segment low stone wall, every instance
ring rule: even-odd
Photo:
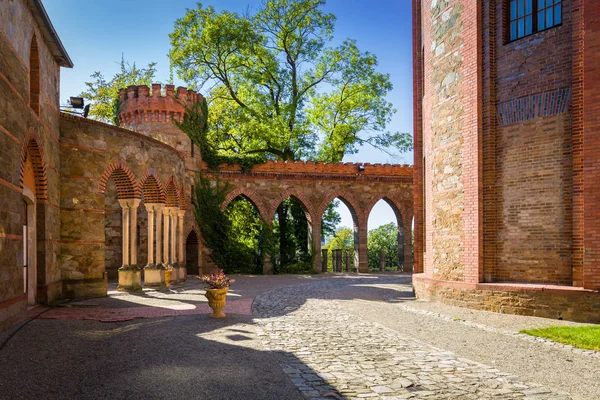
[[[433,301],[455,306],[502,313],[543,317],[547,318],[569,320],[581,322],[600,323],[600,292],[587,290],[578,287],[534,284],[480,283],[476,284],[435,280],[422,274],[414,274],[413,279],[413,288],[418,299]]]

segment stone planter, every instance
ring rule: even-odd
[[[213,311],[211,318],[216,318],[218,319],[226,317],[226,314],[222,312],[222,310],[226,303],[226,297],[229,287],[219,289],[206,289],[205,297],[207,297],[209,304]]]
[[[166,283],[166,271],[162,266],[158,265],[149,265],[144,268],[144,286],[147,287],[159,287],[157,288],[165,287]]]
[[[142,291],[142,282],[141,271],[136,267],[123,266],[119,269],[118,274],[118,286],[117,290],[122,291],[137,292]]]

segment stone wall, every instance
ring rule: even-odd
[[[60,167],[58,135],[59,79],[59,63],[52,54],[25,0],[2,2],[0,9],[0,102],[2,109],[0,116],[0,259],[0,330],[25,315],[26,297],[23,292],[23,270],[24,258],[22,240],[24,213],[22,189],[22,170],[25,160],[31,160],[35,169],[37,194],[36,204],[37,254],[37,302],[50,302],[61,296],[60,273],[57,263],[59,232],[59,172]],[[39,62],[39,93],[39,107],[30,107],[30,50],[34,34],[37,42],[37,52],[31,53]]]
[[[166,182],[172,177],[178,182],[182,182],[185,174],[183,158],[181,154],[163,143],[142,134],[90,120],[61,114],[61,159],[62,163],[61,198],[61,251],[59,261],[65,287],[65,297],[81,297],[105,294],[106,289],[104,285],[105,262],[113,277],[114,269],[121,266],[121,255],[119,247],[121,240],[120,204],[116,201],[118,195],[113,176],[106,176],[108,170],[125,170],[139,190],[138,198],[143,197],[140,180],[148,173],[154,173],[162,182]],[[144,266],[147,261],[147,215],[143,201],[138,208],[139,244],[145,243],[138,250],[138,266]],[[107,178],[105,192],[101,191],[101,182]],[[120,164],[117,169],[111,168],[116,163]],[[110,237],[105,236],[105,225]]]

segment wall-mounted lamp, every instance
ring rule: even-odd
[[[84,107],[84,99],[81,97],[70,97],[70,103],[73,108],[78,109],[83,109]]]
[[[357,168],[358,168],[358,172],[362,172],[365,171],[365,166],[363,165],[358,165]]]

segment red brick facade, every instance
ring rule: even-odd
[[[600,151],[598,108],[600,103],[599,83],[600,7],[591,0],[562,0],[562,24],[509,43],[507,34],[508,0],[488,0],[476,2],[464,0],[440,0],[432,2],[414,2],[415,188],[423,184],[424,190],[415,192],[415,271],[423,270],[428,285],[416,284],[417,294],[425,297],[433,282],[456,282],[471,283],[496,282],[565,285],[595,290],[600,289],[600,215],[600,180],[598,176]],[[425,224],[424,233],[418,225],[422,218]],[[436,298],[443,299],[445,291],[438,291]]]

